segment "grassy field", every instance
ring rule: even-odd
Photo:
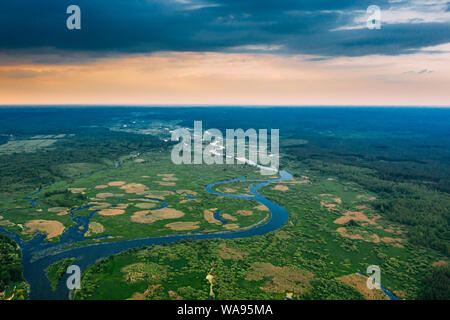
[[[346,181],[337,177],[321,175],[307,166],[289,169],[296,179],[288,182],[270,185],[260,190],[261,194],[285,207],[290,215],[288,223],[282,228],[271,234],[250,239],[190,242],[130,251],[109,258],[90,268],[83,276],[82,289],[76,294],[76,299],[208,299],[209,287],[206,275],[212,274],[216,299],[282,299],[287,296],[294,299],[388,299],[382,291],[371,291],[365,286],[366,278],[356,274],[358,270],[365,274],[368,265],[379,265],[382,271],[381,283],[400,298],[411,299],[418,298],[422,277],[433,269],[433,263],[446,259],[444,255],[410,244],[407,239],[408,227],[382,218],[373,207],[378,195],[350,181]],[[131,281],[129,275],[138,272],[140,276]],[[231,187],[239,193],[247,186]],[[224,203],[233,203],[232,199],[224,199]],[[280,189],[278,184],[288,188]],[[139,265],[140,271],[134,271]],[[155,268],[146,269],[150,265]]]

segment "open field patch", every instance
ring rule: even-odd
[[[125,185],[125,181],[111,181],[113,182],[109,182],[108,185],[113,187],[117,187]]]
[[[139,195],[144,195],[147,190],[148,192],[148,187],[142,184],[136,183],[129,183],[131,184],[127,184],[120,187],[123,191],[124,189],[126,193],[133,193]]]
[[[104,216],[112,216],[121,215],[125,213],[125,210],[116,208],[109,208],[98,211],[98,214]]]
[[[278,267],[266,262],[256,262],[251,265],[252,269],[247,272],[245,279],[249,281],[259,281],[267,278],[271,278],[271,280],[267,281],[260,289],[267,292],[274,292],[279,293],[292,292],[296,294],[301,294],[310,286],[310,282],[314,276],[311,272],[293,267]]]
[[[284,185],[277,185],[273,187],[272,190],[281,191],[288,191],[289,189],[289,187]]]
[[[171,208],[167,207],[159,210],[149,210],[139,211],[135,212],[131,218],[131,221],[138,223],[150,224],[160,220],[173,219],[181,218],[185,215],[184,212]]]
[[[374,289],[373,291],[367,287],[367,277],[360,274],[355,273],[355,274],[346,275],[338,278],[337,279],[347,284],[355,289],[359,292],[368,300],[389,300],[389,298],[383,291]]]
[[[97,222],[90,222],[89,225],[88,230],[85,235],[87,237],[88,237],[103,233],[104,231],[104,226],[101,224]]]
[[[242,216],[249,216],[253,215],[253,211],[249,210],[237,210],[237,213]]]
[[[214,217],[214,213],[218,210],[217,208],[214,208],[210,209],[205,209],[204,212],[204,218],[208,223],[212,224],[221,225],[222,223],[222,222],[218,220]]]
[[[32,220],[25,223],[25,229],[24,233],[28,234],[32,234],[37,231],[37,232],[47,234],[47,239],[51,239],[57,237],[61,235],[65,229],[64,225],[61,222],[52,220]]]
[[[164,226],[171,229],[177,231],[194,230],[199,228],[199,226],[200,222],[196,221],[198,222],[175,222],[167,224]]]

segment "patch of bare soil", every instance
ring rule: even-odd
[[[277,185],[273,187],[272,190],[283,191],[288,191],[289,189],[289,187],[287,186],[281,185]]]
[[[184,212],[171,208],[167,207],[159,210],[149,210],[139,211],[135,212],[131,218],[131,221],[139,223],[149,224],[159,220],[171,219],[175,219],[180,218],[184,216]]]
[[[389,300],[389,297],[380,290],[372,290],[367,287],[367,277],[359,274],[351,274],[347,275],[337,278],[337,279],[347,284],[355,289],[359,292],[368,300]]]
[[[177,190],[176,193],[182,195],[184,194],[189,195],[196,197],[198,195],[197,192],[192,191],[192,190],[185,189],[183,190]]]
[[[238,220],[237,219],[229,214],[222,214],[222,217],[227,220],[234,221]]]
[[[121,215],[125,213],[125,210],[116,208],[107,208],[109,209],[104,209],[99,211],[98,214],[105,216],[112,216]]]
[[[31,234],[37,231],[37,232],[47,234],[47,239],[49,239],[60,236],[63,232],[65,229],[64,225],[60,222],[59,221],[47,220],[32,220],[27,222],[26,221],[25,228],[26,228],[25,233],[30,234]]]
[[[111,205],[110,203],[96,202],[90,202],[89,204],[94,206],[89,209],[94,210],[100,210],[105,209],[111,207]]]
[[[153,182],[158,184],[162,186],[176,186],[176,183],[175,182],[159,181],[153,181]]]
[[[431,265],[439,267],[440,266],[444,266],[448,265],[448,261],[444,260],[440,260],[435,262]]]
[[[224,224],[223,227],[228,230],[234,230],[239,229],[239,225],[235,223],[226,223],[228,224]]]
[[[149,209],[154,208],[158,205],[156,203],[152,202],[148,202],[144,203],[139,203],[135,204],[135,206],[141,209]]]
[[[165,225],[166,227],[176,231],[193,230],[198,229],[199,227],[200,222],[196,221],[198,222],[176,222],[170,223]]]
[[[268,292],[280,293],[291,292],[299,295],[306,291],[310,287],[310,282],[314,276],[311,272],[293,267],[277,267],[269,263],[263,262],[256,262],[252,264],[252,270],[248,271],[246,275],[246,280],[253,281],[259,281],[268,277],[272,279],[268,281],[259,289]]]
[[[48,212],[55,213],[57,213],[57,215],[62,216],[60,215],[65,215],[69,213],[69,208],[65,207],[51,207],[53,208],[48,208]]]
[[[249,210],[239,210],[236,212],[242,216],[248,216],[253,215],[253,211]]]
[[[139,195],[144,195],[147,190],[148,192],[148,187],[144,185],[137,183],[130,183],[120,187],[123,191],[124,189],[126,193],[133,193]]]
[[[87,237],[93,236],[104,232],[104,226],[101,224],[97,222],[90,222],[89,224],[89,228],[85,235]]]
[[[68,188],[68,190],[74,194],[85,193],[83,192],[87,189],[85,188]]]
[[[341,225],[345,224],[351,220],[358,221],[363,221],[373,225],[375,225],[377,219],[382,218],[379,216],[375,216],[375,217],[371,219],[367,217],[364,213],[364,211],[346,211],[344,215],[345,216],[340,217],[335,220],[334,221],[335,224],[341,224]]]
[[[267,207],[261,204],[262,205],[255,206],[254,209],[261,211],[270,211]]]
[[[125,185],[125,182],[123,181],[111,181],[113,182],[109,182],[108,185],[111,186],[116,187]]]
[[[211,209],[205,209],[204,212],[204,218],[208,223],[212,224],[221,225],[222,223],[222,222],[214,218],[214,214],[217,210],[217,208],[213,208]]]
[[[247,252],[243,252],[236,249],[235,248],[227,247],[226,243],[222,243],[220,246],[220,250],[218,252],[221,258],[228,260],[240,260],[246,256],[249,254]]]

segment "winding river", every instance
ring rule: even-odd
[[[24,267],[24,276],[30,287],[30,299],[69,299],[69,291],[66,286],[67,274],[62,278],[54,292],[44,270],[50,265],[65,258],[75,258],[78,266],[84,271],[90,266],[103,258],[119,253],[132,248],[178,242],[182,240],[227,239],[243,238],[263,235],[276,230],[283,226],[288,221],[288,212],[282,207],[259,194],[257,190],[275,181],[292,180],[292,175],[285,171],[279,171],[280,179],[251,180],[244,177],[226,181],[220,181],[207,185],[206,189],[209,193],[224,197],[254,200],[267,207],[270,211],[270,218],[247,228],[234,231],[226,231],[214,233],[204,233],[200,232],[183,234],[174,234],[166,236],[148,238],[114,242],[83,245],[66,249],[68,245],[73,245],[86,240],[84,235],[88,229],[90,219],[97,211],[92,212],[89,216],[74,216],[75,212],[89,207],[82,207],[71,210],[72,220],[78,224],[67,229],[60,238],[59,243],[50,243],[45,240],[46,235],[36,235],[32,240],[24,241],[17,235],[0,228],[0,233],[6,233],[16,241],[22,250],[22,263]],[[249,186],[251,195],[235,195],[225,194],[212,190],[215,185],[233,182],[255,182]],[[160,209],[167,205],[163,201]]]

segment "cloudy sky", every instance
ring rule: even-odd
[[[149,104],[340,105],[450,105],[450,2],[445,0],[70,0],[0,0],[0,104]],[[67,7],[73,3],[81,8],[81,30],[67,30]],[[368,30],[366,9],[370,4],[381,7],[381,30]]]

